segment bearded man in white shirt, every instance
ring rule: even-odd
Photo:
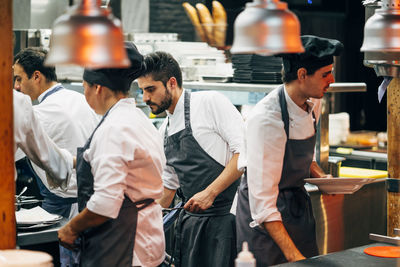
[[[304,178],[313,177],[326,177],[324,173],[313,159],[314,155],[316,126],[320,113],[321,99],[334,79],[332,72],[333,56],[339,55],[343,49],[343,45],[339,41],[311,36],[301,36],[302,42],[305,49],[305,53],[283,55],[283,84],[260,101],[251,112],[246,122],[246,138],[245,153],[241,154],[238,165],[239,169],[247,167],[246,174],[242,180],[238,193],[237,218],[238,245],[247,240],[250,250],[254,253],[258,266],[268,266],[290,261],[295,261],[318,255],[315,231],[315,221],[313,216],[310,198],[304,187]]]
[[[170,54],[163,52],[156,52],[145,56],[146,69],[138,79],[139,86],[143,91],[143,100],[150,107],[152,112],[156,115],[166,110],[168,116],[159,130],[164,140],[164,149],[167,160],[167,166],[163,173],[164,193],[159,202],[163,207],[169,207],[178,188],[180,189],[184,203],[184,208],[179,217],[176,230],[175,265],[188,267],[195,266],[233,266],[233,262],[236,255],[235,236],[235,217],[229,212],[242,172],[237,170],[237,161],[243,140],[243,121],[240,114],[228,99],[221,94],[212,91],[191,93],[182,89],[182,76],[178,63]]]
[[[14,88],[18,91],[30,96],[32,101],[38,100],[39,104],[33,107],[36,115],[49,137],[61,148],[67,149],[72,155],[76,156],[77,148],[83,145],[94,129],[99,122],[99,118],[89,106],[85,100],[84,95],[74,91],[66,89],[58,82],[54,67],[44,65],[44,61],[48,51],[38,48],[27,48],[22,50],[15,56],[13,68],[14,72]],[[36,165],[32,164],[33,169],[37,175],[36,180],[43,198],[42,208],[51,213],[60,215],[70,219],[78,213],[77,196],[76,171],[72,174],[66,191],[59,188],[51,188],[47,181],[45,171]],[[60,246],[61,266],[68,266],[73,261],[72,257],[66,256],[71,253]]]

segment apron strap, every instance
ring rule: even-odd
[[[89,148],[92,138],[94,134],[105,119],[114,105],[113,106],[112,105],[106,113],[105,113],[96,127],[93,131],[92,133],[86,142],[84,146],[85,150],[88,148]]]
[[[191,95],[189,91],[185,90],[184,93],[184,112],[185,126],[186,130],[190,133],[192,132],[190,120],[190,95]]]
[[[49,96],[64,88],[62,85],[58,85],[56,86],[52,89],[46,93],[39,103],[39,104],[41,103]]]
[[[279,89],[279,100],[281,109],[282,119],[284,123],[284,127],[287,137],[288,140],[289,138],[289,116],[287,108],[287,103],[285,97],[284,90],[284,86],[281,86]],[[317,130],[317,124],[315,115],[314,111],[312,111],[312,115],[314,120],[313,125],[314,123],[314,127],[315,133]]]
[[[188,134],[192,134],[192,130],[190,120],[190,97],[191,93],[189,91],[185,90],[184,91],[184,111],[185,129],[187,130]],[[167,124],[165,128],[164,135],[164,144],[168,143],[168,130],[169,122],[169,118],[167,115]]]
[[[279,89],[279,97],[280,105],[281,109],[282,119],[284,123],[284,127],[287,137],[288,141],[289,139],[289,115],[287,109],[287,105],[284,92],[284,86],[282,85]]]

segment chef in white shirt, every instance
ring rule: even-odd
[[[236,255],[235,236],[235,217],[229,212],[242,172],[237,170],[237,160],[243,141],[243,130],[244,125],[241,115],[228,99],[221,94],[213,91],[191,93],[182,89],[182,76],[180,68],[176,61],[170,54],[163,52],[156,52],[145,56],[146,68],[141,77],[137,79],[139,86],[143,91],[143,100],[151,109],[154,115],[166,111],[167,117],[159,130],[164,140],[164,148],[167,160],[167,166],[163,174],[164,193],[159,202],[163,207],[169,207],[178,188],[182,193],[184,208],[179,217],[176,232],[175,266],[182,266],[186,267],[195,266],[233,266]]]
[[[126,43],[126,47],[131,66],[125,69],[85,69],[83,77],[84,83],[84,93],[87,101],[97,114],[103,115],[102,119],[86,143],[84,147],[78,149],[77,160],[78,204],[80,213],[67,224],[59,230],[58,235],[61,243],[71,249],[77,247],[74,243],[77,238],[81,236],[81,257],[80,266],[90,267],[129,266],[157,266],[163,262],[165,246],[161,206],[154,201],[162,196],[162,183],[161,176],[165,161],[162,144],[162,140],[157,130],[141,110],[136,107],[134,99],[128,98],[130,86],[133,80],[139,76],[143,63],[143,57],[132,43]]]
[[[47,174],[48,183],[53,186],[56,187],[60,186],[65,189],[67,188],[68,180],[71,175],[73,166],[73,157],[67,150],[58,148],[54,143],[47,135],[45,131],[33,110],[30,98],[14,90],[13,91],[13,102],[14,138],[14,151],[19,148],[36,164],[45,170]]]
[[[14,58],[14,88],[19,91],[30,96],[32,101],[36,100],[40,103],[33,107],[37,117],[43,126],[49,136],[59,147],[67,149],[70,153],[76,156],[76,149],[84,144],[87,139],[98,123],[100,119],[89,106],[85,100],[83,95],[74,91],[66,89],[57,81],[55,67],[43,65],[47,53],[44,49],[38,48],[27,48],[20,51]],[[51,213],[61,215],[67,218],[71,218],[78,213],[77,206],[77,196],[76,173],[73,172],[70,182],[66,191],[59,188],[51,189],[45,179],[46,175],[43,170],[34,164],[31,164],[37,176],[37,182],[43,199],[42,208]]]
[[[42,124],[48,135],[59,147],[66,149],[75,156],[77,147],[83,146],[85,142],[98,123],[100,119],[89,106],[82,94],[65,88],[58,82],[54,66],[45,66],[44,63],[47,51],[41,48],[27,48],[20,51],[14,58],[14,88],[19,91],[30,96],[32,100],[36,100],[40,103],[34,106],[34,110],[38,119]],[[45,171],[36,165],[32,164],[38,186],[43,197],[42,208],[51,213],[61,215],[69,219],[78,214],[76,174],[74,170],[66,191],[59,188],[51,188],[45,179],[46,175]],[[60,261],[62,267],[66,267],[74,263],[74,259],[70,252],[63,247],[60,247]]]
[[[237,219],[238,245],[247,240],[250,250],[254,253],[258,266],[267,266],[289,261],[295,261],[318,255],[315,232],[315,221],[313,216],[310,198],[304,187],[304,178],[311,177],[322,177],[326,176],[313,159],[316,135],[316,125],[320,114],[321,104],[321,99],[329,86],[334,80],[332,72],[333,56],[339,55],[343,49],[343,45],[339,41],[311,36],[301,36],[302,42],[305,49],[305,53],[283,55],[283,84],[269,94],[259,102],[251,112],[246,122],[246,138],[245,153],[240,155],[238,166],[243,169],[247,168],[246,174],[242,180],[239,191],[237,210]]]

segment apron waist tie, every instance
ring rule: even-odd
[[[217,216],[222,216],[230,214],[230,211],[232,204],[231,202],[218,206],[212,206],[208,209],[199,213],[195,213],[189,212],[185,210],[185,213],[190,214],[188,215],[199,217],[203,217],[208,216],[206,217]]]
[[[154,199],[150,199],[148,198],[149,199],[145,199],[138,201],[132,203],[137,207],[138,211],[139,211],[147,207],[154,202]]]

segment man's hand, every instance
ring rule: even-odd
[[[60,244],[65,247],[72,250],[78,246],[73,243],[78,237],[80,233],[87,229],[98,226],[106,222],[110,218],[105,216],[94,213],[85,208],[85,209],[72,219],[63,227],[58,231],[58,236]]]
[[[79,235],[80,234],[72,230],[70,223],[68,223],[60,229],[58,231],[58,237],[60,244],[68,249],[72,250],[77,247],[74,243],[77,238],[78,238]]]
[[[294,253],[293,251],[293,256],[292,258],[288,258],[289,263],[290,262],[293,262],[302,260],[306,259],[299,251],[295,251]]]
[[[188,200],[184,207],[184,209],[190,212],[199,212],[204,211],[211,207],[216,197],[233,183],[241,176],[243,172],[237,170],[237,161],[240,154],[236,153],[232,157],[221,173],[207,188],[202,191],[197,193]]]
[[[195,213],[204,211],[211,207],[216,197],[217,196],[210,192],[206,189],[202,191],[197,193],[191,198],[187,202],[184,207],[185,210]]]

